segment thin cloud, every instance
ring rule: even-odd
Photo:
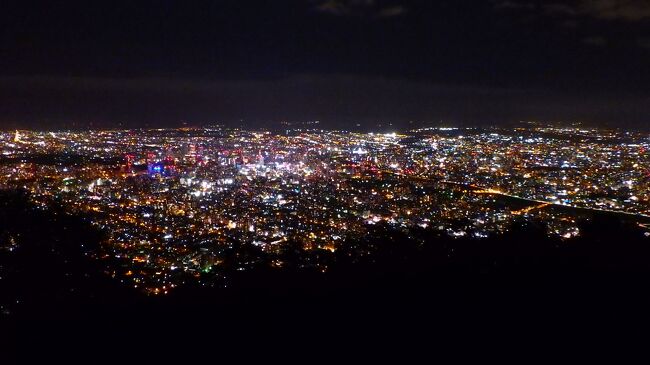
[[[499,9],[524,9],[531,10],[535,8],[535,4],[531,2],[512,0],[499,0],[494,2],[494,6]]]
[[[567,4],[555,3],[551,3],[549,4],[545,4],[542,6],[545,12],[549,14],[558,14],[574,16],[579,14],[578,10],[574,7]]]
[[[399,4],[386,4],[378,2],[374,0],[324,0],[322,1],[316,1],[314,8],[317,12],[335,16],[365,17],[372,18],[388,18],[400,16],[407,12],[407,8]]]
[[[377,17],[382,18],[387,18],[392,17],[399,16],[405,13],[406,12],[406,8],[402,6],[394,6],[392,7],[383,8],[378,12]]]
[[[629,21],[638,21],[650,19],[650,2],[646,0],[582,0],[577,9],[584,14],[603,19]]]
[[[646,0],[587,0],[557,1],[541,2],[535,3],[523,0],[496,0],[494,3],[495,8],[505,10],[515,10],[538,11],[544,14],[550,15],[572,17],[587,17],[604,20],[635,22],[642,21],[650,19],[650,1]]]
[[[615,31],[621,27],[636,27],[641,33],[650,20],[650,0],[591,0],[539,1],[534,3],[529,0],[494,0],[493,5],[495,10],[506,12],[513,12],[536,16],[544,20],[549,17],[563,27],[579,34],[583,33],[580,40],[583,44],[595,47],[603,47],[616,44],[642,48],[649,48],[644,41],[624,39]],[[589,29],[601,25],[606,33],[605,36],[594,36]],[[647,36],[643,36],[638,39],[647,39]]]
[[[329,14],[334,15],[351,15],[352,9],[344,2],[336,0],[330,0],[322,3],[316,6],[315,5],[315,9],[320,12]]]

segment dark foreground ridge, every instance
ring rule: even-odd
[[[0,256],[0,302],[3,320],[79,320],[96,322],[154,320],[190,320],[199,326],[209,320],[218,322],[222,325],[248,323],[271,318],[288,322],[325,325],[331,320],[367,320],[374,323],[419,323],[424,320],[438,322],[479,319],[516,321],[520,318],[548,318],[581,316],[586,320],[595,316],[601,319],[644,315],[650,303],[646,288],[650,273],[650,241],[638,226],[612,215],[596,215],[583,225],[580,238],[565,241],[548,239],[542,226],[522,226],[505,235],[486,240],[454,239],[422,231],[423,243],[417,243],[390,231],[381,232],[355,245],[368,245],[369,257],[353,262],[346,260],[346,250],[337,251],[336,260],[327,273],[290,266],[282,269],[261,265],[250,270],[228,272],[229,280],[226,287],[199,287],[188,285],[173,291],[168,296],[147,296],[107,276],[98,262],[87,255],[102,237],[83,218],[67,215],[60,211],[42,211],[29,206],[26,194],[4,191],[0,197],[0,240],[3,252]],[[287,261],[307,253],[297,249],[284,253]]]

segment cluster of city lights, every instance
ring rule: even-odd
[[[35,204],[45,209],[55,203],[71,213],[82,213],[108,236],[94,256],[108,262],[107,273],[151,294],[163,294],[188,280],[206,281],[206,277],[214,278],[234,246],[248,245],[264,253],[273,268],[286,265],[279,255],[288,244],[316,254],[300,264],[327,271],[329,259],[341,246],[362,238],[379,225],[409,234],[417,230],[430,230],[453,237],[484,238],[507,232],[515,221],[542,221],[548,228],[548,235],[569,239],[580,234],[575,217],[566,208],[608,211],[639,217],[650,216],[650,137],[646,134],[588,129],[535,127],[510,129],[432,128],[386,134],[314,130],[287,130],[280,133],[220,128],[62,132],[19,131],[0,134],[0,188],[28,189]],[[236,252],[235,270],[244,270],[259,263],[255,257]]]

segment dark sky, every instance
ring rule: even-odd
[[[0,17],[0,126],[21,127],[117,126],[160,126],[243,121],[246,126],[270,126],[280,121],[318,120],[335,127],[357,123],[393,122],[397,126],[413,121],[490,125],[521,120],[573,121],[624,127],[647,127],[650,116],[650,0],[507,0],[463,1],[404,0],[134,1],[83,1],[3,2]]]

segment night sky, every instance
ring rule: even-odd
[[[648,127],[650,118],[650,0],[585,0],[401,1],[397,0],[151,1],[84,1],[3,2],[0,12],[0,126],[10,128],[125,127],[191,125],[222,123],[271,128],[281,121],[320,120],[323,126],[339,127],[359,123],[392,123],[396,127],[419,123],[471,125],[496,125],[524,120],[561,121],[631,128]]]

